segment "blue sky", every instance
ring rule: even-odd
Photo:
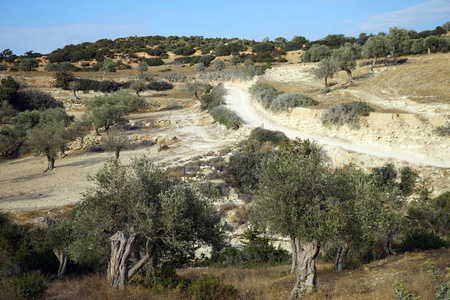
[[[172,35],[183,36],[199,35],[206,37],[237,37],[259,41],[266,37],[273,39],[281,36],[290,40],[294,35],[303,36],[310,40],[317,40],[329,34],[343,34],[356,37],[362,32],[375,34],[381,31],[388,32],[389,28],[394,26],[419,31],[435,28],[450,20],[450,0],[285,0],[270,1],[266,0],[201,0],[173,0],[169,1],[153,0],[106,1],[102,0],[61,0],[57,1],[43,0],[0,0],[0,51],[11,49],[17,56],[31,50],[45,54],[69,44],[78,44],[84,42],[92,42],[104,38],[115,39],[120,37],[157,35],[168,36]]]

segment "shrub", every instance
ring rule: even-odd
[[[108,93],[116,91],[118,91],[120,87],[118,83],[113,81],[105,80],[98,82],[96,91],[99,91],[104,93]]]
[[[280,248],[276,248],[270,243],[268,238],[260,236],[262,234],[258,231],[253,229],[249,229],[243,233],[243,238],[247,240],[244,244],[244,246],[242,250],[232,247],[230,247],[221,252],[213,252],[210,259],[207,259],[204,263],[205,265],[220,266],[255,267],[265,265],[278,265],[287,263],[290,258],[288,251]]]
[[[227,285],[223,283],[220,279],[212,275],[207,275],[200,278],[193,279],[186,292],[191,299],[202,300],[214,300],[218,299],[225,300],[238,299],[239,294],[237,289],[231,285]]]
[[[404,252],[407,251],[420,250],[437,249],[443,247],[447,247],[449,243],[442,239],[438,236],[433,233],[426,230],[422,228],[415,227],[406,232],[400,245],[400,250]]]
[[[433,132],[438,135],[441,136],[445,137],[450,137],[450,121],[448,124],[444,125],[441,126],[436,128]]]
[[[218,122],[225,125],[227,129],[232,129],[236,130],[239,129],[243,122],[241,118],[237,115],[237,113],[222,106],[217,106],[210,110],[210,112],[211,116]]]
[[[14,108],[20,111],[31,110],[44,110],[50,108],[54,108],[58,107],[63,108],[63,104],[55,99],[49,94],[37,89],[25,89],[21,90],[18,90],[13,98],[10,103]]]
[[[137,79],[142,80],[149,81],[153,79],[154,77],[154,75],[153,74],[143,73],[141,75],[140,73],[137,77]]]
[[[279,94],[274,88],[267,84],[257,83],[252,86],[249,90],[250,94],[265,108],[269,108],[272,102],[278,95]]]
[[[257,170],[259,165],[265,154],[257,152],[244,152],[240,153],[236,153],[231,156],[227,165],[225,169],[225,179],[232,187],[236,188],[241,192],[245,193],[247,192],[251,193],[258,185],[258,181]]]
[[[210,198],[214,198],[228,196],[229,193],[229,189],[226,183],[216,183],[208,181],[206,182],[200,183],[198,186],[199,192],[206,197]]]
[[[364,102],[352,102],[350,103],[342,103],[335,105],[329,107],[322,115],[321,120],[323,124],[327,124],[340,125],[347,124],[353,127],[357,127],[361,116],[368,116],[374,109],[369,106]]]
[[[63,70],[61,71],[57,71],[54,75],[55,81],[53,85],[55,86],[53,87],[61,88],[66,90],[69,89],[68,85],[71,81],[75,80],[75,77],[73,73],[69,71]]]
[[[248,139],[251,140],[256,140],[262,143],[269,142],[271,142],[275,144],[280,144],[284,142],[289,140],[287,137],[283,132],[279,131],[274,131],[266,129],[260,127],[256,127],[258,128],[253,129]]]
[[[290,107],[291,108],[293,107],[308,106],[313,106],[318,104],[319,103],[315,100],[307,96],[297,94],[285,93],[280,93],[276,98],[271,101],[270,110],[277,112],[278,111],[288,111]]]
[[[187,78],[187,76],[181,73],[170,73],[163,77],[163,78],[168,80],[170,82],[184,82]]]
[[[173,86],[171,83],[164,81],[160,80],[156,80],[154,81],[150,81],[148,85],[148,87],[150,90],[159,91],[164,91],[169,90],[173,88]]]
[[[0,71],[7,71],[8,69],[8,67],[6,63],[2,63],[1,65],[0,63]]]
[[[14,288],[17,295],[23,298],[30,299],[41,299],[47,288],[47,285],[44,277],[41,273],[37,271],[33,271],[22,276],[14,280]]]
[[[48,71],[73,71],[77,69],[75,66],[74,66],[69,62],[64,62],[56,63],[58,62],[53,63],[49,62],[45,65],[45,70]]]
[[[163,60],[160,58],[145,58],[147,59],[142,60],[146,62],[148,66],[159,66],[164,64]]]

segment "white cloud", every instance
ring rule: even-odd
[[[9,48],[17,55],[21,55],[25,52],[31,50],[45,54],[69,44],[76,44],[84,42],[92,42],[104,38],[112,39],[134,35],[139,35],[147,29],[139,25],[109,25],[87,24],[73,24],[69,25],[65,25],[46,27],[22,27],[0,26],[0,51]]]
[[[376,33],[382,31],[387,31],[389,28],[394,26],[408,29],[416,28],[422,24],[435,20],[450,18],[450,1],[446,0],[428,0],[418,4],[404,9],[371,16],[366,20],[359,24],[359,32],[369,32]]]

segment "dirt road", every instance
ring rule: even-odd
[[[228,93],[226,97],[226,106],[231,109],[237,112],[247,125],[256,127],[261,126],[267,129],[281,131],[285,133],[290,139],[300,138],[301,139],[310,139],[315,141],[320,145],[327,147],[338,147],[343,149],[348,152],[354,152],[387,159],[391,159],[403,161],[409,163],[442,168],[450,168],[450,159],[448,156],[446,160],[437,160],[422,154],[409,151],[403,151],[374,144],[357,144],[353,141],[334,138],[327,136],[326,132],[303,132],[274,122],[265,114],[258,113],[253,106],[248,93],[241,88],[228,85],[226,87]]]

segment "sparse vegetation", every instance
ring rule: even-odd
[[[374,109],[369,106],[364,102],[352,102],[350,103],[343,103],[331,106],[322,114],[321,120],[323,124],[342,125],[347,124],[352,127],[357,127],[361,116],[368,116]]]

